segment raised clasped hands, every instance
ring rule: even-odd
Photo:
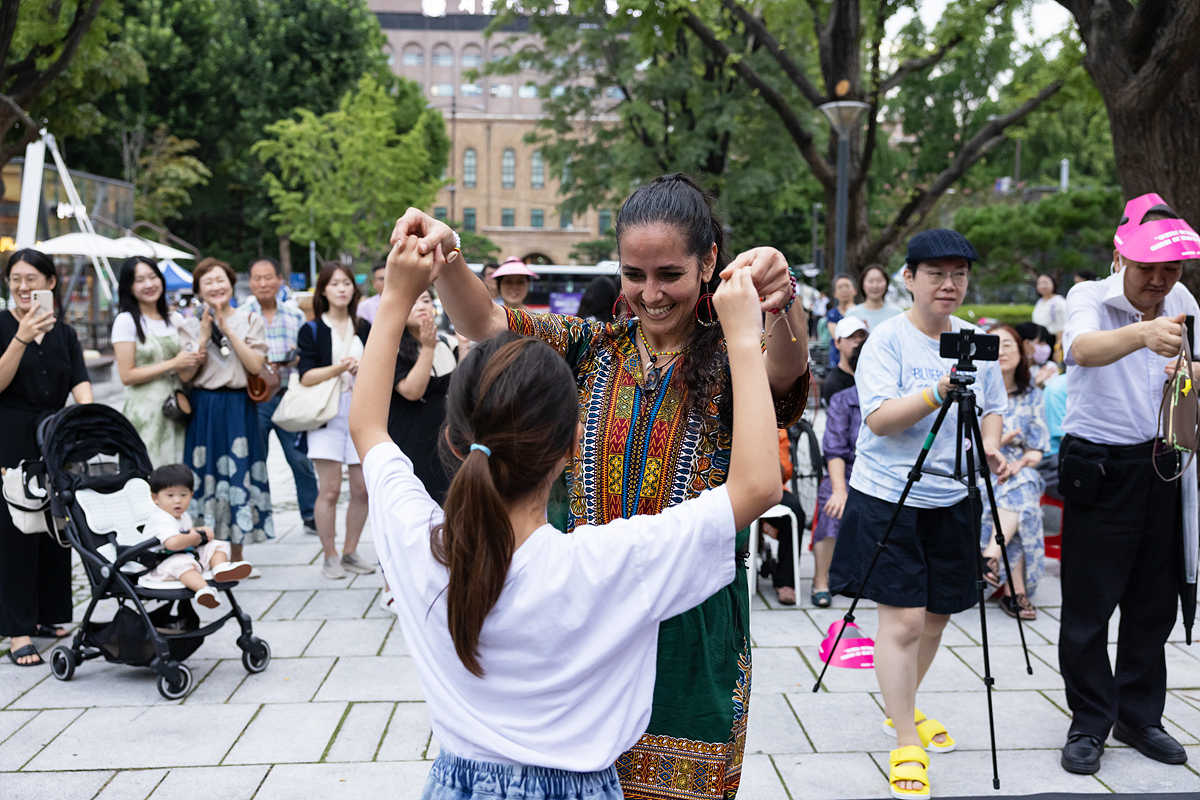
[[[727,279],[736,269],[749,268],[754,286],[763,311],[780,310],[792,297],[791,279],[786,258],[780,251],[772,247],[756,247],[739,254],[720,274],[721,279]]]
[[[411,302],[435,280],[441,265],[445,263],[441,253],[440,245],[435,244],[433,248],[422,253],[420,249],[420,241],[415,234],[410,234],[394,240],[386,262],[384,295],[403,296]]]
[[[752,344],[756,347],[760,346],[762,331],[762,315],[759,297],[752,276],[752,269],[747,265],[722,271],[722,280],[712,298],[727,344],[732,346],[736,343]]]
[[[449,255],[455,246],[455,236],[453,230],[444,222],[433,217],[418,209],[410,207],[396,222],[389,242],[394,245],[403,239],[410,236],[418,237],[417,251],[422,256],[439,248],[444,255]]]

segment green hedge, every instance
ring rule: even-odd
[[[1025,304],[963,304],[954,315],[973,323],[982,317],[993,318],[1010,325],[1031,321],[1033,309],[1033,305]]]

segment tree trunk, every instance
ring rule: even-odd
[[[290,238],[285,236],[280,236],[278,241],[279,255],[279,261],[285,280],[290,279],[290,275],[292,271],[291,254],[291,245]]]

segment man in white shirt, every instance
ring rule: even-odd
[[[1159,411],[1164,382],[1181,349],[1186,317],[1200,315],[1196,300],[1179,281],[1185,263],[1200,257],[1200,237],[1153,193],[1130,201],[1116,233],[1113,272],[1108,279],[1077,284],[1068,295],[1064,347],[1069,356],[1067,411],[1060,454],[1060,490],[1065,499],[1062,565],[1063,605],[1058,656],[1073,719],[1060,762],[1067,771],[1088,775],[1097,771],[1109,731],[1150,758],[1169,764],[1185,764],[1186,752],[1161,726],[1166,687],[1165,643],[1174,625],[1182,572],[1180,539],[1196,516],[1195,493],[1180,492],[1185,482],[1197,483],[1194,471],[1179,481],[1168,480],[1184,467],[1179,454],[1158,441]],[[1118,606],[1121,612],[1115,676],[1107,658],[1108,621]]]

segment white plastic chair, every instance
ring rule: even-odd
[[[794,582],[799,584],[800,568],[800,542],[802,534],[798,521],[793,511],[785,505],[778,504],[764,512],[760,518],[751,523],[749,531],[748,584],[748,599],[751,604],[757,591],[758,568],[757,564],[758,546],[761,519],[768,519],[784,517],[790,520],[793,539],[792,555]]]

